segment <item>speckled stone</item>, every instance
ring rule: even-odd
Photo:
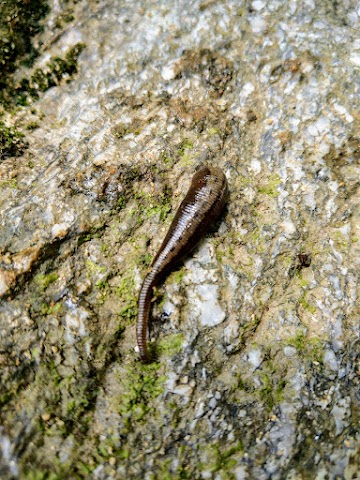
[[[360,53],[360,11],[357,2],[254,0],[123,2],[54,2],[37,42],[40,52],[32,69],[43,68],[51,57],[60,56],[81,40],[86,46],[79,58],[77,75],[42,94],[33,105],[6,114],[6,118],[23,126],[29,146],[21,157],[0,160],[0,363],[2,372],[0,426],[0,478],[26,478],[30,474],[39,477],[154,480],[163,478],[275,480],[309,478],[353,478],[360,466],[356,453],[359,443],[356,412],[358,408],[359,303]],[[183,263],[156,289],[149,338],[156,362],[142,366],[134,350],[137,294],[142,280],[198,165],[206,162],[224,169],[230,189],[228,205],[220,221]],[[32,73],[23,66],[16,74],[19,79]],[[39,128],[25,130],[35,114]]]

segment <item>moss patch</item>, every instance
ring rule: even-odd
[[[268,182],[259,186],[258,187],[258,192],[262,194],[267,195],[271,197],[277,197],[281,194],[280,193],[277,188],[281,183],[281,178],[277,175],[272,175],[268,178]]]
[[[24,474],[24,480],[60,480],[61,477],[56,474],[37,470],[34,471],[28,472]]]
[[[126,372],[125,376],[120,379],[123,389],[121,400],[119,407],[119,411],[127,427],[133,428],[133,422],[143,421],[148,413],[155,415],[156,408],[152,401],[164,391],[164,384],[166,377],[159,374],[160,364],[154,363],[148,365],[144,365],[140,363],[133,364],[135,365],[130,365]]]
[[[163,354],[170,356],[175,355],[175,354],[180,352],[182,348],[183,340],[183,334],[179,333],[180,334],[173,334],[168,336],[164,339],[160,341],[156,349],[156,353],[160,355]]]
[[[37,68],[31,76],[30,79],[24,77],[13,91],[13,100],[15,104],[24,105],[28,105],[31,100],[37,100],[39,97],[41,92],[44,92],[50,88],[59,84],[64,79],[69,82],[77,72],[77,63],[79,55],[85,47],[85,43],[78,43],[70,49],[64,57],[53,57],[47,64],[45,68],[41,69]]]
[[[295,347],[299,355],[310,360],[311,362],[315,361],[321,363],[322,363],[324,350],[325,346],[323,341],[318,338],[308,338],[303,331],[299,331],[295,336],[291,337],[286,340],[286,344]]]
[[[209,459],[209,463],[200,465],[200,468],[213,473],[221,471],[222,475],[220,476],[225,480],[231,480],[235,479],[235,476],[228,472],[237,465],[237,461],[234,457],[240,454],[243,450],[243,446],[241,440],[237,444],[225,450],[221,448],[219,444],[211,445],[208,452]]]
[[[156,195],[152,195],[146,192],[138,192],[134,194],[134,196],[138,202],[138,206],[132,213],[133,215],[137,215],[141,223],[147,219],[159,215],[161,221],[163,221],[171,210],[172,201],[171,195],[172,191],[168,188],[164,188],[164,191]]]
[[[30,0],[26,1],[20,0],[4,0],[0,4],[0,93],[6,86],[7,77],[14,72],[20,62],[30,64],[38,53],[31,41],[31,37],[41,31],[42,27],[40,23],[41,19],[48,13],[49,9],[47,0]]]
[[[18,130],[13,126],[8,126],[2,121],[0,121],[0,161],[8,157],[20,156],[24,151],[26,147],[26,143],[24,139],[24,134]]]
[[[58,279],[58,275],[54,272],[52,272],[48,274],[39,274],[35,276],[34,280],[35,282],[38,286],[41,291],[45,290],[50,284],[54,282]]]
[[[130,323],[136,318],[137,312],[137,298],[135,286],[135,279],[133,274],[123,277],[119,285],[114,288],[116,295],[122,299],[124,303],[123,307],[120,309],[119,314],[121,320],[126,323]]]

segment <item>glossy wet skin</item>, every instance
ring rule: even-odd
[[[218,218],[226,203],[228,191],[227,181],[223,171],[216,167],[204,166],[195,173],[188,192],[180,206],[172,222],[168,232],[152,264],[151,268],[142,285],[139,296],[138,305],[137,330],[137,340],[141,359],[145,362],[150,361],[146,345],[147,330],[153,287],[157,285],[162,278],[170,272],[174,265],[193,249],[209,228]]]

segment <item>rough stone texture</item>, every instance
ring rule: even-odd
[[[41,126],[26,136],[30,147],[21,157],[0,161],[0,342],[1,387],[0,436],[0,478],[182,479],[289,479],[356,479],[359,471],[359,305],[358,290],[360,219],[359,209],[360,105],[360,7],[355,0],[239,1],[101,1],[74,4],[74,18],[57,37],[50,33],[60,5],[53,3],[38,66],[81,41],[85,43],[76,79],[49,90],[35,105]],[[232,192],[223,220],[178,271],[174,272],[156,293],[151,334],[157,362],[141,366],[135,351],[136,298],[140,283],[198,164],[207,161],[224,169]],[[30,115],[26,107],[13,114],[20,120]]]

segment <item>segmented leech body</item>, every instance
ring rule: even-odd
[[[139,296],[138,303],[137,332],[137,340],[141,359],[146,362],[150,360],[147,351],[147,330],[153,289],[181,258],[192,250],[208,230],[211,225],[219,216],[226,202],[228,191],[227,181],[223,172],[217,167],[206,166],[198,170],[194,176],[190,187],[173,220],[166,236],[150,268],[151,268],[142,285]]]

